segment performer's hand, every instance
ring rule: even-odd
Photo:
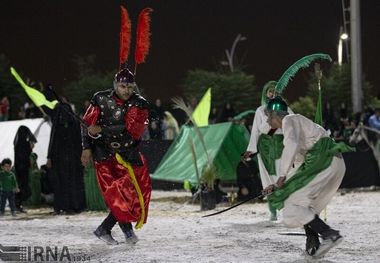
[[[284,184],[286,180],[286,176],[280,176],[279,179],[278,178],[276,185],[277,183],[277,187],[282,187]]]
[[[254,153],[250,151],[246,151],[243,155],[243,161],[251,161],[249,160],[253,157]]]
[[[248,189],[245,187],[244,186],[241,190],[241,194],[244,196],[247,196],[249,193]]]
[[[92,154],[90,149],[87,149],[82,151],[81,160],[83,166],[86,167],[87,167],[88,163],[92,157]]]
[[[88,127],[88,132],[92,135],[96,135],[102,131],[102,130],[101,126],[97,125],[92,125]]]
[[[270,194],[275,190],[275,186],[276,185],[272,184],[268,186],[263,190],[263,192],[265,195]]]

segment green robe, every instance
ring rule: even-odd
[[[27,201],[26,202],[27,205],[31,205],[36,206],[41,204],[41,173],[39,169],[38,168],[37,159],[38,157],[36,153],[32,152],[30,156],[31,168],[30,166],[29,177],[29,186],[31,190],[31,195]]]
[[[269,175],[276,175],[276,171],[275,162],[276,160],[281,158],[281,155],[284,147],[283,142],[283,138],[285,137],[281,134],[272,134],[274,135],[261,134],[259,137],[257,147],[259,153],[263,163]]]
[[[328,137],[323,137],[316,142],[312,148],[306,154],[304,163],[300,166],[292,177],[288,180],[285,183],[282,187],[278,189],[268,196],[268,200],[272,205],[278,209],[283,209],[285,200],[293,193],[307,185],[311,181],[321,172],[326,169],[330,166],[334,156],[338,153],[353,151],[354,149],[348,146],[344,143],[336,143],[332,138]]]

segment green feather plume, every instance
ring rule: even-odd
[[[327,60],[331,62],[332,60],[330,56],[326,54],[321,53],[317,53],[315,54],[309,55],[302,58],[296,62],[286,70],[278,81],[275,89],[277,93],[282,93],[289,82],[299,70],[303,68],[307,68],[312,62],[318,59],[320,59]]]

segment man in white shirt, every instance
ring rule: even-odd
[[[283,220],[285,225],[289,227],[304,227],[307,236],[306,245],[306,251],[309,255],[317,258],[321,257],[331,249],[342,241],[342,237],[338,231],[333,229],[321,220],[318,216],[332,198],[338,189],[345,173],[345,163],[340,153],[353,150],[343,143],[335,143],[324,128],[303,116],[299,114],[289,114],[287,104],[279,96],[268,102],[267,108],[268,118],[268,124],[273,128],[282,129],[284,137],[283,142],[284,146],[281,157],[281,162],[279,170],[279,178],[276,184],[269,185],[264,191],[269,194],[268,199],[271,204],[278,209],[283,209]],[[302,163],[294,165],[297,161],[304,159]],[[319,234],[322,238],[322,242],[319,241]]]

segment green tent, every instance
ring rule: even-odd
[[[223,181],[236,181],[236,168],[239,162],[241,153],[245,152],[249,141],[249,134],[247,130],[244,126],[238,125],[229,122],[211,125],[199,128],[204,137],[206,147],[211,159],[217,170],[219,179]],[[199,139],[193,127],[187,126],[183,126],[179,135],[170,147],[161,161],[156,170],[152,175],[153,179],[177,182],[183,182],[187,180],[193,185],[197,185],[197,180],[190,146],[188,140],[190,135],[195,145],[195,151],[197,159],[198,170],[201,172],[203,167],[207,165],[207,158]]]

